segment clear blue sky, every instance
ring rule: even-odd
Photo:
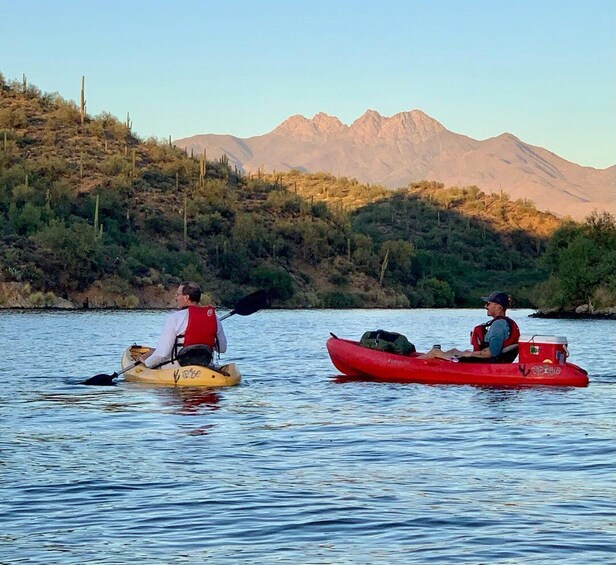
[[[616,0],[166,0],[0,0],[0,70],[7,79],[21,79],[23,73],[42,90],[79,101],[81,76],[86,75],[87,110],[93,115],[107,110],[123,120],[129,110],[135,131],[142,137],[177,138],[203,133],[226,133],[242,137],[265,134],[293,113],[311,117],[320,110],[349,124],[370,108],[386,116],[419,108],[451,130],[480,140],[509,131],[526,142],[544,147],[578,164],[603,168],[616,163]]]

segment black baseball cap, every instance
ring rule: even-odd
[[[508,308],[510,303],[509,297],[506,293],[498,291],[493,291],[489,296],[480,298],[485,302],[491,302],[496,303],[500,305],[504,308]]]

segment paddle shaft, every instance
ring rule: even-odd
[[[141,362],[143,361],[138,360],[120,371],[114,373],[116,377],[121,375],[130,370],[143,363]]]
[[[115,372],[111,375],[107,374],[99,374],[92,377],[80,383],[86,385],[92,385],[109,386],[114,384],[114,380],[120,375],[126,372],[142,363],[141,361],[137,361],[130,365],[119,372]]]

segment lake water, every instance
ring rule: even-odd
[[[437,563],[576,563],[580,564],[616,562],[615,474],[616,322],[528,319],[529,310],[511,311],[524,333],[566,335],[573,362],[589,370],[589,388],[486,389],[467,386],[431,386],[338,381],[324,345],[329,333],[356,339],[365,331],[381,328],[406,334],[420,351],[440,342],[445,347],[465,345],[470,327],[486,319],[484,310],[262,311],[247,317],[234,316],[224,322],[230,348],[223,361],[236,361],[244,376],[241,386],[217,390],[144,387],[121,380],[116,387],[85,387],[77,383],[93,374],[118,371],[122,350],[131,343],[154,344],[167,312],[44,312],[0,311],[0,346],[3,387],[0,396],[0,468],[3,476],[0,503],[0,563]]]

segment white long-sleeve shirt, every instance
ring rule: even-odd
[[[184,334],[186,330],[188,322],[188,308],[171,313],[166,319],[157,345],[151,356],[146,359],[144,364],[148,367],[152,367],[171,359],[177,336]],[[218,345],[215,349],[220,353],[224,353],[227,348],[227,341],[220,319],[216,315],[217,325],[217,335]]]

